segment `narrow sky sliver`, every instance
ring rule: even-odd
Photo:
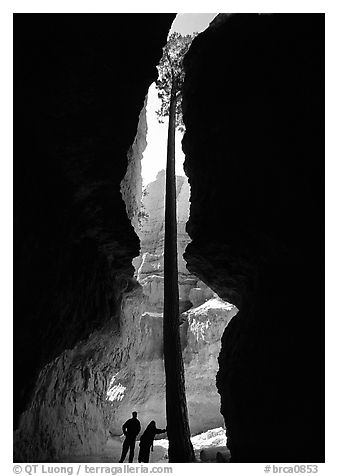
[[[168,118],[163,118],[163,123],[159,123],[155,112],[160,109],[160,104],[155,83],[150,86],[148,93],[147,110],[147,123],[148,127],[147,138],[147,146],[144,152],[142,162],[142,171],[143,187],[155,180],[158,172],[166,167],[167,142],[168,126]],[[169,35],[175,31],[183,35],[190,34],[194,32],[200,32],[206,29],[217,13],[184,13],[177,15],[172,25]],[[175,149],[176,157],[176,175],[184,175],[184,171],[183,167],[184,157],[181,146],[181,142],[184,134],[176,130],[176,145]]]

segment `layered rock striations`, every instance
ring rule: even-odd
[[[183,97],[184,121],[187,129],[182,146],[186,155],[185,168],[191,188],[191,208],[187,229],[192,241],[186,251],[187,268],[201,279],[224,299],[236,304],[240,311],[226,328],[222,340],[217,381],[232,461],[308,461],[324,461],[324,345],[323,304],[324,300],[323,247],[324,121],[324,15],[289,14],[271,15],[239,14],[221,17],[195,39],[185,59],[186,76]],[[320,311],[313,312],[313,291]]]

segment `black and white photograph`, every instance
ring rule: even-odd
[[[88,468],[122,472],[175,472],[175,463],[214,463],[207,471],[217,471],[217,463],[226,463],[230,475],[237,463],[259,463],[257,473],[320,473],[326,462],[325,403],[325,11],[289,12],[278,11],[228,12],[226,1],[221,11],[168,13],[153,12],[12,11],[13,41],[13,407],[12,463],[8,474],[86,474]]]

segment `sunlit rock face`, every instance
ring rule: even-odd
[[[185,376],[188,406],[191,428],[195,434],[211,428],[216,428],[223,424],[220,412],[220,399],[216,389],[215,380],[218,369],[218,359],[221,337],[225,328],[238,311],[236,307],[214,296],[202,304],[187,311],[182,316],[186,324],[182,326],[186,330],[182,337],[182,341],[184,348],[183,356],[185,365]]]
[[[123,399],[125,388],[120,384],[115,384],[116,376],[130,359],[130,349],[133,348],[139,323],[140,311],[142,300],[142,290],[140,286],[131,282],[131,290],[124,293],[122,301],[119,326],[112,320],[99,330],[94,332],[85,341],[79,342],[72,350],[67,350],[43,368],[39,375],[30,406],[21,416],[19,429],[15,432],[15,458],[24,461],[55,461],[67,456],[97,454],[102,454],[109,437],[109,432],[114,426],[115,415],[110,402]]]
[[[192,240],[186,251],[187,268],[201,279],[224,299],[236,304],[240,311],[226,328],[223,336],[217,381],[232,461],[324,461],[324,397],[323,306],[324,298],[323,194],[324,174],[323,160],[324,48],[324,15],[239,15],[223,16],[195,39],[185,59],[186,74],[183,98],[184,120],[186,127],[183,148],[186,155],[185,168],[191,188],[191,208],[187,230]],[[319,311],[314,312],[312,295],[314,290]]]
[[[223,421],[220,412],[220,399],[216,387],[216,375],[218,367],[217,359],[220,349],[220,341],[224,329],[237,312],[236,307],[217,298],[213,298],[194,308],[182,314],[181,335],[185,372],[186,392],[191,432],[195,434],[222,425]],[[109,399],[114,416],[111,427],[113,434],[120,435],[122,425],[126,419],[130,417],[131,410],[136,410],[143,429],[153,418],[159,427],[166,427],[165,398],[165,381],[163,353],[162,313],[144,312],[139,317],[139,321],[133,323],[136,328],[135,344],[131,347],[128,360],[114,378],[109,393]]]
[[[140,222],[141,201],[142,195],[142,186],[141,163],[143,157],[143,153],[147,145],[147,126],[146,113],[147,97],[139,116],[137,131],[134,141],[127,154],[128,164],[126,173],[121,183],[121,192],[124,203],[125,202],[127,214],[135,230],[138,231]]]
[[[113,431],[119,436],[123,422],[130,416],[132,408],[136,409],[143,428],[154,418],[159,427],[165,426],[165,381],[163,357],[163,287],[164,273],[163,264],[164,242],[164,206],[165,172],[160,170],[156,179],[147,186],[143,195],[143,218],[140,223],[139,233],[141,244],[141,254],[134,262],[137,277],[143,288],[144,297],[137,330],[136,341],[127,364],[116,376],[113,380],[110,400],[115,417]],[[223,421],[220,412],[220,399],[216,387],[217,358],[220,350],[220,340],[225,327],[237,311],[236,307],[219,299],[213,291],[187,271],[183,255],[184,250],[189,240],[185,228],[188,217],[190,190],[186,177],[176,176],[177,190],[178,254],[179,287],[180,305],[181,311],[189,310],[181,314],[181,338],[185,368],[186,393],[192,434],[222,425]]]
[[[162,312],[164,295],[164,225],[165,203],[165,170],[158,172],[157,179],[146,186],[143,196],[143,210],[145,215],[141,222],[139,233],[141,245],[140,256],[133,262],[137,272],[137,279],[143,287],[146,298],[146,309],[155,312]],[[192,306],[189,297],[189,292],[197,284],[197,278],[190,274],[186,268],[186,264],[183,258],[183,253],[189,241],[189,237],[185,230],[189,212],[190,188],[186,177],[176,176],[177,211],[177,237],[178,259],[178,272],[180,309],[181,313]]]
[[[148,14],[92,15],[19,15],[15,18],[15,160],[16,197],[15,204],[15,238],[14,381],[15,459],[19,461],[53,460],[71,452],[76,454],[96,451],[103,444],[113,415],[108,407],[107,392],[112,379],[125,363],[134,339],[133,312],[140,309],[142,294],[137,294],[140,288],[133,278],[132,259],[139,253],[139,240],[131,224],[137,213],[137,186],[133,194],[126,183],[121,182],[133,157],[141,154],[144,147],[145,126],[139,120],[149,86],[156,78],[156,69],[174,14]],[[130,328],[122,323],[128,305],[134,310],[128,313]],[[144,46],[136,54],[141,38]]]

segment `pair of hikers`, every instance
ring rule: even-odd
[[[129,450],[129,463],[133,462],[136,438],[142,428],[139,421],[137,418],[137,412],[132,412],[132,418],[128,420],[123,424],[122,428],[125,438],[123,444],[121,457],[119,463],[123,462]],[[138,458],[138,463],[149,463],[150,449],[153,450],[153,442],[156,434],[165,433],[166,429],[157,429],[155,421],[151,421],[142,435],[140,439],[140,448]]]

